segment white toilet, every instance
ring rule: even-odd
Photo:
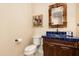
[[[26,47],[24,51],[24,55],[28,56],[32,56],[36,54],[37,51],[41,44],[41,36],[34,36],[33,39],[33,44],[30,45]]]

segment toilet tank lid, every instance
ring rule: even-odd
[[[36,38],[41,38],[40,34],[39,36],[33,36],[34,40]]]

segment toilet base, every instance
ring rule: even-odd
[[[25,55],[24,53],[24,56],[36,56],[36,53],[29,55]]]

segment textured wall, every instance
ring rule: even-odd
[[[36,27],[34,28],[34,32],[35,34],[34,35],[38,34],[36,35],[42,35],[43,34],[44,35],[46,31],[56,31],[56,28],[49,28],[48,24],[49,20],[48,15],[48,8],[50,4],[51,6],[51,3],[37,3],[39,4],[34,4],[32,5],[33,7],[32,6],[33,10],[33,14],[31,15],[36,15],[43,14],[43,27]],[[76,33],[76,4],[72,3],[70,4],[69,2],[67,5],[67,27],[65,28],[59,28],[59,31],[72,31],[74,34],[75,37]]]
[[[31,14],[32,16],[31,12],[32,14],[31,9],[31,4],[0,4],[0,55],[23,55],[23,51],[26,46],[31,43],[32,33],[32,17]],[[22,43],[18,44],[15,43],[14,40],[15,39],[17,38],[19,38],[23,39]]]

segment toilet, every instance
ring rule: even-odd
[[[33,44],[30,45],[25,48],[24,53],[25,56],[31,56],[35,55],[41,44],[41,36],[34,36],[33,39]]]

